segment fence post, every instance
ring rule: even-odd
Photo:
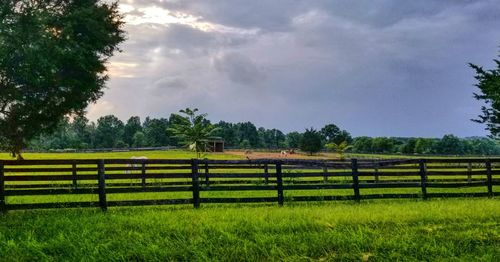
[[[205,183],[208,188],[209,186],[209,170],[208,159],[205,159]]]
[[[268,184],[269,180],[269,176],[268,163],[264,164],[264,172],[265,184]]]
[[[468,164],[468,183],[470,184],[472,181],[472,164],[470,161]]]
[[[0,214],[5,213],[6,213],[7,209],[6,210],[5,195],[5,187],[4,168],[4,164],[2,163],[0,163]]]
[[[98,185],[99,201],[99,205],[103,211],[107,211],[107,204],[105,188],[105,170],[104,161],[105,160],[102,159],[98,160]]]
[[[426,164],[425,159],[420,159],[419,162],[419,172],[421,179],[421,185],[422,197],[425,201],[427,198],[427,191],[426,187],[427,181],[427,175]]]
[[[323,178],[323,182],[326,183],[328,182],[328,173],[327,175],[328,171],[327,164],[325,163],[323,167],[323,172],[324,176]]]
[[[487,159],[486,161],[486,165],[487,183],[488,193],[488,197],[493,197],[492,172],[491,163],[490,159]]]
[[[72,166],[72,186],[73,190],[76,190],[77,188],[77,174],[76,161],[73,161]]]
[[[282,171],[282,167],[281,162],[276,162],[276,170],[277,186],[278,200],[278,204],[279,206],[283,206],[284,202],[283,186]]]
[[[374,164],[375,178],[375,182],[378,183],[379,181],[379,165],[380,165],[378,161],[375,161]]]
[[[191,165],[192,169],[192,186],[193,200],[193,204],[194,208],[199,208],[200,204],[200,195],[199,180],[198,167],[198,163],[197,159],[192,159]]]
[[[146,164],[143,160],[143,162],[141,166],[141,182],[142,188],[145,188],[146,186]]]
[[[356,201],[360,201],[359,179],[358,176],[358,163],[356,158],[355,158],[351,159],[352,174],[353,186],[354,193],[354,197]]]

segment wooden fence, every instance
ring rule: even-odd
[[[0,161],[0,211],[40,208],[73,207],[99,207],[104,210],[114,206],[131,206],[177,204],[191,204],[196,208],[205,203],[232,203],[275,202],[280,206],[289,201],[353,200],[389,198],[478,197],[495,197],[494,187],[500,185],[500,158],[490,159],[479,158],[469,159],[443,159],[347,160],[344,161],[294,160],[289,159],[237,160],[183,160],[161,159],[138,160],[130,159],[42,160]],[[73,201],[71,196],[84,196],[90,196],[88,200]],[[107,200],[115,195],[120,195],[114,199]],[[136,199],[134,195],[147,199]]]

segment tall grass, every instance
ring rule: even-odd
[[[11,212],[0,217],[0,259],[5,261],[98,260],[102,261],[147,260],[161,261],[176,260],[199,261],[215,260],[228,261],[282,260],[289,261],[327,260],[358,261],[432,261],[439,260],[472,261],[500,261],[500,203],[495,199],[420,200],[365,201],[361,203],[343,202],[289,204],[281,208],[271,205],[209,205],[194,211],[191,206],[161,207],[114,208],[104,213],[95,209],[45,210]]]

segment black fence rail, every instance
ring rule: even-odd
[[[233,203],[276,202],[279,206],[290,201],[353,200],[388,198],[478,197],[495,197],[494,187],[500,185],[500,158],[487,159],[481,158],[447,158],[441,159],[346,160],[295,160],[289,159],[229,160],[125,159],[45,160],[0,160],[0,211],[41,208],[76,207],[99,207],[104,210],[114,206],[125,206],[191,204],[196,208],[205,203]]]

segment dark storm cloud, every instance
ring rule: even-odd
[[[358,135],[435,136],[451,133],[464,136],[485,134],[482,126],[468,121],[480,113],[480,104],[472,98],[474,80],[473,73],[467,66],[468,61],[489,67],[497,55],[500,42],[500,2],[496,1],[305,1],[171,1],[121,0],[131,22],[126,27],[130,38],[122,47],[124,52],[112,59],[110,88],[99,104],[93,110],[93,115],[114,113],[123,118],[133,115],[165,116],[187,106],[195,106],[208,113],[213,120],[252,121],[258,125],[281,128],[287,131],[298,130],[311,126],[319,128],[326,123],[334,122]],[[122,98],[140,91],[144,96],[131,100]]]
[[[254,84],[258,82],[263,80],[265,76],[263,72],[255,65],[251,59],[243,55],[236,53],[226,53],[218,56],[214,58],[214,66],[216,70],[225,74],[233,81],[237,83],[248,85]]]

